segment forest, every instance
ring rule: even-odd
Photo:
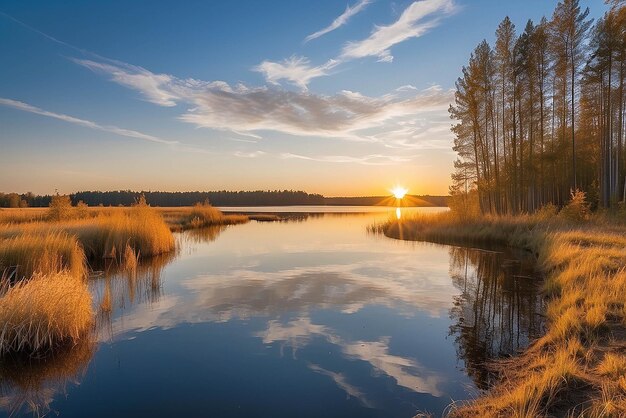
[[[496,29],[494,46],[484,40],[476,46],[456,83],[455,102],[449,109],[451,118],[457,122],[453,127],[454,149],[457,154],[450,192],[452,196],[473,195],[482,213],[514,214],[534,211],[548,204],[562,207],[576,191],[582,191],[593,208],[618,208],[626,198],[625,80],[626,72],[626,0],[606,0],[611,9],[594,23],[588,16],[590,11],[581,7],[578,0],[565,0],[558,3],[551,17],[535,22],[531,20],[519,31],[508,17],[504,18]]]
[[[310,194],[303,191],[281,190],[269,191],[235,191],[181,192],[137,191],[126,190],[122,191],[82,191],[69,195],[74,206],[81,202],[89,206],[132,206],[142,195],[151,206],[166,207],[173,207],[192,206],[198,203],[208,202],[215,206],[281,206],[298,205],[369,206],[393,203],[388,196],[344,197],[325,197],[319,194]],[[32,193],[19,194],[15,193],[0,193],[0,208],[39,207],[49,207],[53,195],[36,195]],[[413,196],[407,200],[406,206],[447,206],[447,196]]]

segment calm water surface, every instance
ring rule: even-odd
[[[258,222],[178,234],[179,251],[143,264],[135,276],[114,272],[114,268],[91,281],[98,317],[96,342],[83,344],[46,361],[17,360],[0,364],[0,416],[57,414],[62,417],[252,417],[411,417],[421,410],[439,415],[451,401],[473,397],[489,384],[490,376],[483,364],[490,358],[515,352],[541,331],[541,301],[528,276],[533,274],[526,262],[512,254],[430,244],[399,241],[367,233],[366,226],[397,215],[394,208],[370,213],[348,208],[351,213],[304,214],[287,222]],[[293,207],[287,212],[307,212]]]

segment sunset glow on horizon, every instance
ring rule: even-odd
[[[44,194],[96,190],[299,190],[331,196],[384,195],[398,178],[416,194],[447,195],[455,156],[448,108],[454,100],[454,83],[472,48],[485,37],[484,27],[494,27],[506,13],[522,27],[527,18],[550,14],[553,4],[536,0],[523,7],[493,0],[351,1],[347,10],[345,2],[235,1],[198,3],[189,8],[162,1],[106,2],[70,4],[29,0],[4,3],[0,10],[0,49],[11,64],[0,67],[0,191]]]

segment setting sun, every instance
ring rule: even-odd
[[[401,199],[405,196],[408,191],[406,188],[399,186],[395,186],[391,191],[395,198],[397,199]]]

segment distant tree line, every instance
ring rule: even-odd
[[[0,192],[0,207],[8,208],[33,207],[45,207],[49,206],[51,200],[51,196],[37,196],[30,192],[24,194],[12,193],[4,193]]]
[[[68,195],[74,206],[81,202],[89,206],[129,206],[137,202],[140,197],[144,196],[148,204],[153,206],[170,207],[191,206],[197,203],[208,202],[215,206],[279,206],[302,205],[375,205],[384,204],[390,200],[388,196],[352,197],[325,197],[319,194],[310,194],[303,191],[284,190],[264,191],[239,191],[179,192],[135,191],[127,190],[123,191],[83,191]],[[0,193],[0,207],[49,207],[54,195],[39,196],[32,193],[21,194],[13,193]],[[415,206],[447,206],[447,196],[426,196],[415,196],[419,199],[407,199],[409,206],[413,200]]]
[[[455,135],[454,148],[458,155],[450,194],[457,195],[472,191],[477,195],[481,211],[492,213],[516,213],[535,210],[547,204],[563,205],[577,188],[583,191],[594,206],[615,207],[626,198],[625,80],[626,76],[626,0],[606,0],[611,9],[592,26],[588,9],[582,10],[578,0],[563,0],[557,4],[551,19],[542,18],[538,24],[528,21],[521,34],[517,35],[513,24],[507,16],[496,29],[495,47],[483,41],[476,47],[456,84],[455,104],[450,107],[450,116],[458,122],[452,129]]]

